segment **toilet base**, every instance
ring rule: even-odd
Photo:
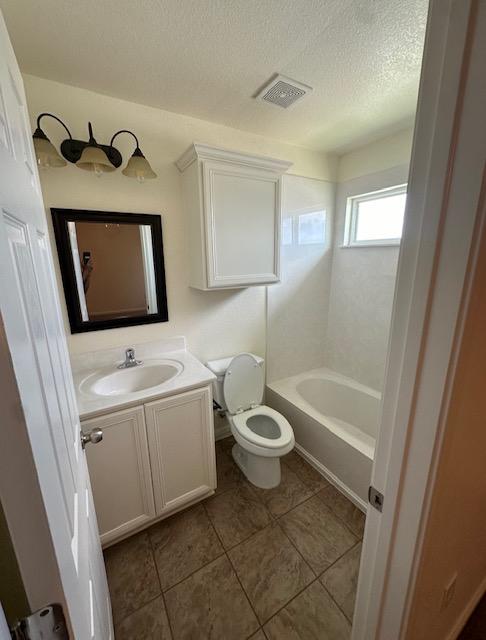
[[[251,453],[242,448],[238,443],[234,443],[232,450],[232,457],[250,483],[262,489],[270,489],[279,485],[281,480],[280,457],[270,457],[258,456]]]

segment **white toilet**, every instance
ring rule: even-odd
[[[262,404],[264,385],[263,359],[248,353],[243,353],[236,356],[207,362],[207,366],[217,377],[214,387],[215,400],[222,408],[227,410],[232,433],[236,441],[232,451],[234,460],[251,483],[258,487],[268,489],[279,485],[281,477],[280,466],[280,457],[291,451],[295,443],[292,427],[283,415],[275,410]]]

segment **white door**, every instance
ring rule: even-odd
[[[80,443],[80,428],[47,231],[46,221],[34,157],[22,80],[3,20],[0,15],[0,307],[28,433],[67,607],[67,616],[76,640],[96,639],[105,640],[113,636],[110,604],[84,452]]]

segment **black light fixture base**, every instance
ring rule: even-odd
[[[61,144],[60,149],[61,153],[66,160],[74,164],[79,160],[84,149],[88,146],[89,142],[73,139],[65,139]],[[121,166],[122,162],[122,157],[119,151],[114,147],[107,145],[98,144],[97,146],[101,148],[106,154],[111,164],[117,168]]]

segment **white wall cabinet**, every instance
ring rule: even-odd
[[[116,541],[141,528],[213,493],[216,486],[216,474],[211,390],[209,386],[179,394],[136,407],[82,421],[82,430],[86,432],[96,428],[103,429],[103,440],[95,446],[87,446],[86,453],[101,540],[103,546]]]
[[[280,277],[280,240],[282,175],[292,164],[287,162],[265,157],[233,152],[195,143],[176,163],[181,172],[186,212],[190,270],[190,286],[200,289],[237,288],[278,282]]]

